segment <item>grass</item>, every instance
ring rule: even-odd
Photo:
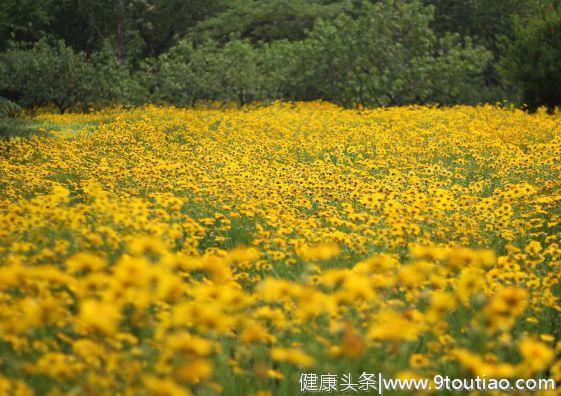
[[[81,121],[66,123],[62,123],[45,120],[39,118],[11,117],[0,117],[0,139],[8,140],[15,138],[29,138],[41,134],[46,134],[48,135],[53,132],[60,132],[64,133],[71,132],[76,132],[88,127],[94,127],[100,124],[102,121],[97,121],[85,122]],[[111,121],[112,118],[103,119],[103,122]]]

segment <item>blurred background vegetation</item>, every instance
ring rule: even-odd
[[[561,101],[561,0],[170,0],[1,0],[0,5],[0,116],[14,114],[20,109],[53,106],[62,113],[69,110],[84,111],[116,104],[127,106],[149,103],[191,106],[210,101],[237,102],[240,106],[253,101],[296,100],[328,100],[347,107],[402,105],[407,104],[449,104],[507,101],[534,110],[545,105],[551,112]]]

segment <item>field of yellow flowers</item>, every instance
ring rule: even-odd
[[[380,373],[398,378],[431,377],[437,373],[463,379],[479,375],[500,378],[561,378],[561,117],[488,106],[447,108],[415,107],[349,111],[324,103],[278,104],[265,107],[213,110],[146,107],[132,110],[112,110],[86,115],[37,115],[35,120],[59,127],[44,129],[34,136],[0,142],[0,395],[298,395],[302,373]]]

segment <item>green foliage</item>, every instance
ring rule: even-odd
[[[429,26],[433,16],[433,9],[415,1],[409,2],[386,1],[374,4],[365,4],[364,14],[356,19],[343,15],[332,21],[321,21],[315,26],[306,43],[302,65],[306,81],[309,85],[308,91],[311,95],[340,103],[347,106],[357,104],[366,106],[395,105],[417,102],[443,101],[447,102],[461,100],[465,85],[475,84],[490,55],[485,49],[475,46],[467,39],[463,45],[458,36],[447,35],[439,40]]]
[[[121,63],[115,55],[108,43],[105,43],[101,50],[92,54],[88,60],[91,66],[90,72],[87,83],[89,91],[89,96],[85,99],[85,104],[89,104],[97,106],[106,106],[118,103],[126,105],[131,104],[135,105],[144,103],[148,95],[141,83],[131,74],[130,69],[127,65]]]
[[[227,43],[221,51],[217,52],[215,56],[212,58],[210,72],[212,78],[216,85],[217,98],[221,100],[232,101],[238,101],[239,105],[243,105],[248,102],[262,97],[261,93],[262,87],[262,75],[259,69],[259,60],[256,52],[249,43],[238,40],[232,40]]]
[[[274,100],[274,99],[297,100],[309,99],[311,96],[308,91],[309,85],[303,72],[303,64],[307,47],[305,40],[290,42],[286,40],[279,40],[271,43],[266,43],[258,48],[259,70],[262,76],[263,99]]]
[[[221,0],[121,0],[121,3],[125,3],[125,18],[131,21],[130,28],[141,40],[141,46],[142,54],[153,57],[163,54],[180,40],[200,22],[222,10],[227,2]]]
[[[197,97],[202,94],[199,90],[202,81],[194,79],[190,65],[193,48],[191,44],[187,41],[183,41],[158,58],[149,58],[144,61],[141,66],[141,72],[137,75],[142,83],[150,93],[154,101],[159,102],[167,102],[182,106],[193,104]]]
[[[478,100],[495,102],[511,96],[511,91],[502,85],[497,68],[497,60],[503,55],[499,43],[502,38],[512,39],[514,33],[513,22],[516,17],[532,15],[540,8],[540,3],[545,0],[503,0],[499,1],[487,0],[422,0],[425,4],[435,6],[435,17],[431,24],[436,34],[440,36],[450,32],[459,34],[464,37],[470,37],[475,43],[483,46],[492,52],[493,56],[485,67],[484,73],[485,87],[469,87],[470,95]]]
[[[149,84],[153,84],[151,89],[159,101],[169,102],[181,105],[194,104],[197,99],[228,101],[236,101],[241,106],[251,101],[264,98],[266,80],[261,67],[262,60],[259,55],[260,51],[254,48],[247,42],[233,39],[221,47],[214,42],[209,42],[195,49],[188,41],[183,41],[159,58],[152,67],[155,78],[148,77]]]
[[[21,110],[21,108],[15,103],[7,99],[0,96],[0,118],[8,116],[12,116]]]
[[[54,0],[2,0],[0,3],[0,51],[7,49],[9,40],[20,41],[36,41],[42,38],[49,29],[49,25],[53,22],[54,16],[52,12]]]
[[[213,73],[214,69],[213,60],[218,49],[211,44],[194,49],[191,43],[185,40],[180,42],[166,53],[162,54],[158,59],[150,59],[144,62],[141,75],[143,83],[151,93],[154,101],[172,103],[181,106],[194,105],[197,99],[213,99],[217,91],[216,83],[213,79]]]
[[[544,11],[543,15],[531,18],[519,19],[515,25],[515,39],[506,45],[504,56],[501,63],[500,72],[507,81],[518,89],[522,99],[528,106],[530,110],[534,111],[541,106],[546,106],[551,113],[557,105],[561,105],[561,74],[559,68],[561,64],[561,8],[550,6]]]
[[[429,98],[430,102],[454,104],[459,103],[469,103],[474,104],[482,100],[482,92],[488,93],[489,89],[484,86],[483,75],[487,64],[491,59],[491,53],[482,46],[474,45],[469,37],[462,40],[458,34],[447,34],[437,41],[437,51],[431,72],[432,93]]]
[[[513,17],[528,14],[534,9],[536,0],[503,0],[499,1],[487,0],[424,0],[424,4],[435,6],[435,18],[431,24],[436,33],[440,35],[449,32],[457,33],[463,36],[469,36],[476,42],[483,45],[497,54],[498,50],[496,37],[500,36],[513,37]]]
[[[228,41],[233,34],[237,35],[243,39],[249,39],[252,43],[267,42],[286,39],[291,41],[305,39],[307,29],[311,29],[318,18],[329,20],[334,18],[338,15],[351,9],[351,1],[347,0],[278,0],[274,1],[254,0],[234,0],[227,3],[227,7],[213,16],[199,23],[195,30],[199,36],[224,42]]]
[[[390,1],[376,4],[363,3],[360,17],[342,15],[330,21],[320,20],[304,40],[295,41],[283,40],[253,45],[246,41],[233,38],[224,45],[211,41],[195,47],[187,40],[183,40],[157,59],[144,63],[143,81],[156,100],[181,105],[193,105],[197,99],[235,101],[241,105],[254,100],[286,99],[290,100],[325,99],[347,106],[361,105],[365,106],[396,105],[418,102],[432,102],[455,103],[467,100],[481,84],[482,71],[490,55],[485,49],[472,44],[469,38],[462,41],[458,35],[448,34],[438,39],[429,25],[433,17],[433,9],[416,1],[407,3]]]
[[[110,50],[106,49],[94,54],[88,59],[83,52],[77,53],[61,41],[51,44],[46,40],[42,40],[28,48],[21,46],[12,48],[0,55],[0,91],[8,98],[22,106],[31,107],[54,105],[62,114],[71,107],[79,105],[86,109],[92,105],[106,106],[116,102],[126,103],[130,97],[139,96],[140,86],[130,78],[128,70],[117,62]]]
[[[61,113],[73,105],[84,100],[88,95],[88,76],[92,74],[91,67],[86,61],[84,53],[76,53],[61,41],[51,45],[45,40],[41,40],[28,49],[21,47],[13,48],[2,54],[0,60],[3,66],[0,75],[0,90],[5,92],[18,103],[27,107],[43,106],[53,104],[58,108]]]
[[[225,0],[1,0],[0,5],[0,50],[7,48],[8,40],[34,42],[46,37],[61,39],[76,50],[90,53],[100,50],[105,42],[110,42],[116,55],[121,61],[130,60],[138,61],[146,56],[157,56],[165,52],[198,23],[224,8]]]

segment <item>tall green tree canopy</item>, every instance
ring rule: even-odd
[[[119,58],[141,58],[147,56],[156,56],[166,51],[179,39],[183,37],[201,21],[218,11],[224,9],[225,0],[24,0],[4,0],[0,4],[0,50],[6,48],[8,40],[19,41],[36,41],[47,35],[57,39],[62,39],[76,50],[91,52],[100,49],[104,42],[111,41]]]
[[[321,19],[332,19],[344,12],[351,10],[352,4],[350,0],[280,0],[274,1],[252,0],[232,0],[224,10],[198,24],[196,29],[197,35],[206,38],[210,38],[220,41],[228,41],[231,35],[235,35],[253,42],[269,42],[282,39],[295,40],[300,40],[305,38],[307,30],[312,29],[316,20]]]
[[[513,41],[506,44],[505,52],[500,67],[501,74],[507,82],[515,86],[520,94],[524,103],[532,110],[536,110],[540,106],[546,106],[551,111],[561,104],[561,7],[551,4],[543,8],[541,15],[530,18],[519,18],[516,22],[514,32],[515,37]]]
[[[442,100],[453,101],[461,95],[463,88],[476,83],[490,55],[484,48],[473,46],[468,38],[464,42],[456,35],[445,35],[438,39],[430,27],[434,11],[433,7],[426,7],[418,2],[385,1],[366,5],[363,15],[354,19],[344,14],[331,21],[320,21],[310,33],[302,67],[317,96],[348,105],[355,103],[369,106],[376,105],[391,105]]]

